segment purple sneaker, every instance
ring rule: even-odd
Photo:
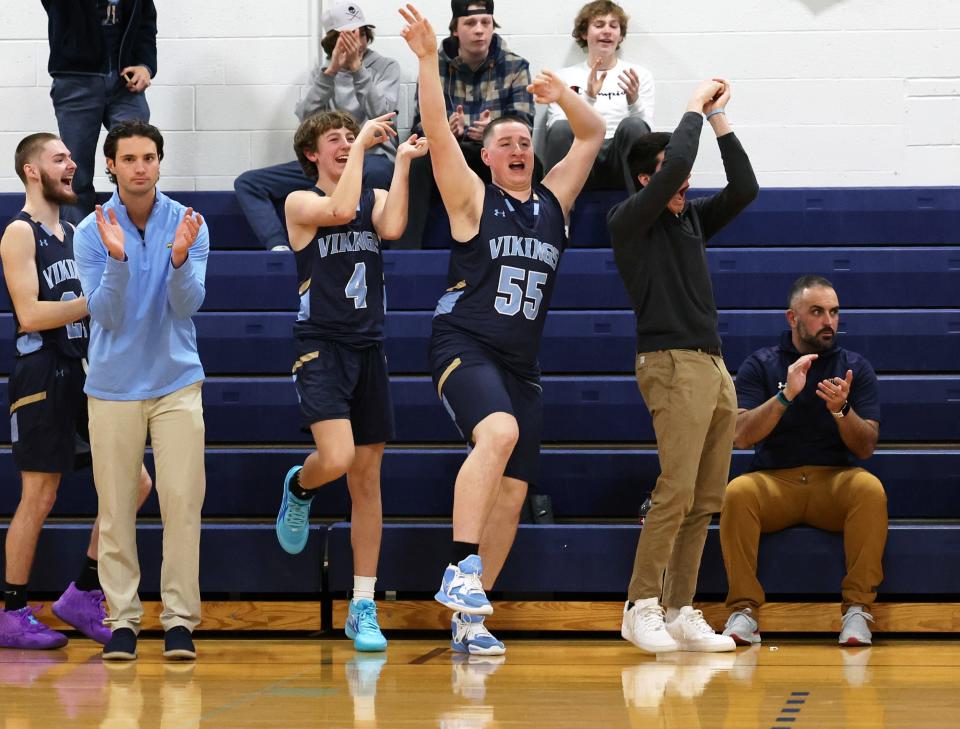
[[[71,582],[64,594],[52,605],[52,612],[59,618],[70,625],[89,638],[103,645],[109,641],[111,636],[111,630],[104,625],[106,614],[103,592],[99,590],[83,591],[77,589],[75,583]]]
[[[50,628],[36,619],[34,614],[40,610],[29,606],[13,612],[0,611],[0,647],[36,650],[54,649],[62,647],[67,644],[68,640],[66,636]]]

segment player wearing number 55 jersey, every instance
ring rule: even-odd
[[[379,628],[373,601],[381,536],[380,468],[385,444],[395,434],[383,340],[385,305],[381,241],[400,238],[407,224],[409,160],[427,154],[427,141],[414,136],[399,146],[390,191],[361,188],[364,152],[396,135],[390,123],[393,113],[367,121],[360,130],[352,116],[342,111],[324,111],[305,119],[296,132],[294,148],[306,174],[318,181],[313,189],[291,193],[285,203],[289,240],[296,257],[301,305],[294,331],[298,357],[293,367],[303,425],[311,431],[317,448],[302,465],[293,467],[286,475],[276,529],[280,545],[292,555],[304,550],[308,537],[310,503],[316,489],[346,475],[352,502],[351,522],[355,580],[345,632],[359,651],[382,651],[387,643]]]
[[[504,646],[483,625],[483,616],[493,613],[485,592],[492,587],[512,545],[528,483],[537,479],[542,413],[537,351],[565,240],[564,221],[589,172],[604,137],[604,121],[553,73],[543,71],[528,88],[538,103],[558,103],[568,118],[576,139],[566,157],[553,168],[540,185],[532,185],[534,162],[530,127],[519,119],[504,116],[490,123],[484,132],[481,158],[491,169],[492,185],[485,185],[469,168],[448,123],[438,69],[436,37],[430,24],[411,4],[399,11],[407,24],[401,33],[419,60],[419,103],[424,132],[430,140],[434,175],[450,219],[455,244],[451,253],[447,291],[437,305],[431,342],[431,360],[437,393],[463,435],[473,446],[458,475],[454,494],[452,551],[436,599],[454,611],[451,625],[453,650],[476,654],[503,654]],[[483,12],[480,2],[466,4],[476,12]]]

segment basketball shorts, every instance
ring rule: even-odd
[[[490,352],[466,336],[445,333],[431,340],[431,356],[433,383],[444,406],[468,444],[473,443],[473,432],[478,423],[491,414],[498,412],[508,413],[516,419],[520,436],[504,472],[504,476],[535,484],[539,475],[539,460],[542,430],[542,388],[537,380],[523,378],[508,369]]]
[[[80,359],[64,357],[54,349],[42,349],[16,359],[8,384],[10,407],[12,449],[16,466],[21,471],[65,474],[91,465],[86,397],[83,391],[85,380],[84,362]]]
[[[386,442],[395,438],[394,418],[386,359],[382,343],[362,348],[351,347],[333,341],[297,338],[296,342],[298,358],[293,370],[294,380],[299,400],[302,428],[308,432],[311,425],[318,422],[337,419],[350,419],[355,445],[367,445]]]

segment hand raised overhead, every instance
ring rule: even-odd
[[[429,21],[411,4],[407,4],[405,8],[400,8],[399,12],[407,24],[401,31],[401,35],[419,59],[437,53],[437,40],[436,35]]]
[[[527,89],[534,97],[535,102],[541,104],[547,104],[557,102],[568,87],[564,83],[559,76],[548,70],[545,69],[537,74]]]

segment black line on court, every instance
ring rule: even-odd
[[[770,729],[782,729],[786,726],[790,726],[797,722],[800,713],[807,699],[810,695],[810,691],[792,691],[789,698],[785,699],[785,706],[781,708],[780,715],[774,721],[774,726]]]
[[[448,650],[445,646],[441,648],[436,648],[420,656],[409,661],[409,665],[416,665],[423,664],[444,653]]]

